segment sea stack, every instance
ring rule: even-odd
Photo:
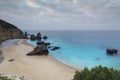
[[[27,55],[31,56],[32,55],[48,55],[49,53],[48,49],[47,48],[47,47],[44,42],[41,42],[41,45],[38,45],[38,46],[34,48],[35,49],[27,54]]]
[[[118,53],[118,50],[116,49],[106,49],[106,53],[109,55],[113,55]]]

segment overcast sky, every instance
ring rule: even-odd
[[[120,30],[120,0],[0,0],[0,19],[6,20],[7,21],[13,24],[22,29],[30,29],[39,30],[37,29],[44,30],[51,30],[55,29],[60,30],[74,30],[72,29],[81,30],[85,29],[83,30],[103,29],[111,29],[111,30],[115,29]]]

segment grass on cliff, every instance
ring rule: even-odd
[[[120,70],[116,70],[112,68],[102,67],[103,66],[100,66],[93,68],[90,70],[88,68],[84,68],[84,70],[80,72],[76,71],[75,76],[74,74],[74,79],[72,80],[120,80]]]

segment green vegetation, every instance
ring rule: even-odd
[[[0,80],[14,80],[16,79],[11,79],[6,76],[0,76]]]
[[[74,74],[74,79],[72,80],[120,80],[120,70],[116,70],[112,68],[102,67],[103,66],[100,66],[93,68],[90,70],[88,68],[84,68],[84,70],[80,72],[76,71],[75,76]]]

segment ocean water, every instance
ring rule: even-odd
[[[50,42],[52,46],[57,46],[61,47],[61,49],[54,51],[49,50],[51,55],[58,60],[65,63],[75,67],[77,68],[81,68],[86,67],[91,68],[100,65],[110,67],[117,69],[120,69],[120,31],[118,30],[104,30],[99,31],[95,30],[91,31],[87,30],[73,31],[41,31],[38,30],[34,31],[28,31],[29,33],[36,34],[37,32],[41,32],[42,35],[46,35],[48,36],[48,40],[46,40],[46,42]],[[108,56],[106,53],[106,49],[108,48],[113,48],[118,49],[118,54],[113,56]],[[36,46],[36,42],[34,41],[28,41],[28,43],[33,44],[35,46]]]

